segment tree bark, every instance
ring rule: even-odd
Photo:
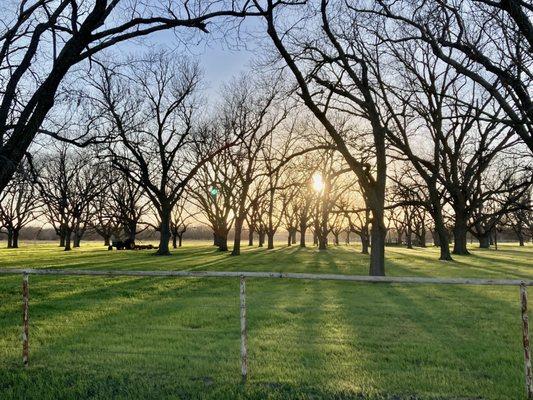
[[[74,236],[73,247],[75,248],[79,248],[81,243],[82,235],[77,232],[74,232]]]
[[[448,233],[444,226],[436,222],[436,226],[433,233],[434,237],[434,242],[438,243],[440,249],[440,253],[439,260],[447,261],[451,261],[452,259],[450,252],[449,245]]]
[[[453,230],[454,239],[454,243],[453,254],[464,255],[469,255],[467,248],[467,231],[468,233],[466,221],[462,216],[456,214],[456,219],[455,224]]]
[[[109,246],[110,244],[110,235],[104,235],[104,246]]]
[[[306,247],[306,237],[307,225],[307,221],[302,221],[300,224],[300,247]]]
[[[264,231],[260,231],[258,234],[258,247],[263,247],[265,239],[265,233]]]
[[[374,276],[385,276],[385,269],[384,265],[385,261],[385,241],[387,230],[383,223],[382,214],[373,212],[373,221],[371,231],[371,247],[370,262],[369,275]]]
[[[64,225],[62,225],[59,230],[59,246],[63,248],[65,247],[66,237],[66,229]]]
[[[248,246],[253,246],[254,244],[254,232],[252,228],[250,227],[249,226],[248,241]]]
[[[227,233],[217,234],[218,237],[217,240],[219,251],[225,252],[228,251],[227,237]]]
[[[479,248],[483,248],[487,249],[490,248],[491,243],[491,239],[490,230],[489,232],[483,233],[483,234],[478,236],[479,246]]]
[[[233,248],[231,254],[233,256],[241,255],[240,254],[242,229],[244,221],[244,215],[243,217],[235,219],[235,227],[234,232],[235,232]]]
[[[172,234],[172,248],[175,249],[177,248],[177,234]]]
[[[326,236],[322,235],[319,235],[318,238],[318,249],[321,250],[327,250],[327,234]]]
[[[272,250],[270,249],[274,249],[274,232],[270,232],[272,231],[268,232],[267,231],[267,236],[268,240],[267,249]]]
[[[64,251],[70,251],[71,249],[71,238],[72,234],[71,230],[67,228],[64,233]]]
[[[363,234],[360,236],[362,245],[362,249],[361,253],[364,254],[369,254],[369,244],[368,235]]]
[[[411,230],[408,226],[406,233],[406,247],[409,249],[413,249],[412,239],[412,235]]]
[[[169,243],[171,236],[170,224],[171,218],[171,206],[162,205],[159,215],[161,223],[160,226],[160,238],[158,251],[155,253],[158,255],[170,255]]]
[[[423,227],[420,233],[419,242],[419,246],[424,248],[427,247],[426,240],[426,229],[424,228]]]
[[[182,248],[180,247],[182,247],[183,234],[179,234],[178,237],[178,247]]]
[[[19,248],[19,237],[20,229],[13,229],[13,235],[12,244],[12,248]]]
[[[10,228],[8,228],[7,231],[7,248],[13,248],[13,230]]]

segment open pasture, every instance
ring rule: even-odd
[[[4,276],[0,278],[0,398],[235,398],[480,399],[519,399],[525,396],[518,287],[498,287],[368,284],[336,282],[247,279],[249,379],[246,385],[240,383],[239,340],[239,279],[187,278],[123,278],[30,276],[30,368],[23,370],[21,356],[21,276]],[[205,243],[188,244],[168,257],[155,257],[149,252],[109,252],[96,243],[65,253],[53,244],[29,244],[16,251],[0,250],[1,267],[88,269],[266,271],[326,273],[366,275],[368,259],[353,246],[339,246],[322,253],[313,248],[281,247],[271,250],[245,248],[242,257],[232,257]],[[532,248],[504,245],[497,251],[472,248],[472,256],[457,256],[454,262],[437,261],[437,249],[387,248],[387,271],[392,276],[460,277],[532,279]]]

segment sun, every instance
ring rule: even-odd
[[[322,176],[320,172],[315,172],[312,177],[312,184],[313,190],[317,192],[317,193],[321,193],[324,189],[325,184]]]

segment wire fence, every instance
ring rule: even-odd
[[[82,363],[95,359],[104,362],[120,362],[121,358],[157,359],[160,367],[150,369],[153,374],[166,371],[165,365],[172,365],[176,369],[188,369],[191,363],[205,361],[219,365],[239,366],[241,380],[246,383],[250,368],[265,362],[255,351],[256,346],[260,350],[261,342],[275,342],[280,348],[288,343],[311,349],[316,345],[331,346],[327,356],[333,359],[338,367],[353,367],[352,363],[344,359],[343,346],[353,345],[356,339],[349,332],[321,333],[314,336],[307,330],[299,330],[293,320],[302,317],[318,326],[322,323],[318,312],[329,313],[339,310],[339,304],[309,305],[294,303],[275,304],[273,300],[284,294],[283,290],[264,290],[247,293],[247,279],[283,279],[313,281],[359,282],[369,284],[506,286],[519,288],[521,324],[521,341],[523,350],[525,386],[527,399],[533,399],[533,382],[530,353],[527,288],[533,285],[531,280],[473,279],[449,278],[443,279],[419,277],[377,277],[345,275],[262,272],[180,271],[125,271],[34,269],[0,269],[0,275],[22,275],[22,344],[22,366],[27,368],[31,362],[47,367],[50,360],[67,356],[69,364]],[[92,327],[58,317],[53,321],[42,318],[30,318],[30,275],[49,276],[60,276],[164,278],[203,278],[238,279],[239,291],[235,295],[235,300],[221,305],[217,296],[200,296],[188,321],[188,325],[154,326],[143,325],[139,331],[126,327],[120,328],[120,322],[115,325],[99,324]],[[280,337],[279,332],[260,331],[250,330],[248,313],[260,305],[253,301],[256,296],[270,310],[262,314],[262,318],[273,318],[283,313],[284,323],[291,326],[290,335]],[[52,345],[45,343],[47,335],[52,336],[59,331],[73,333],[71,342]],[[317,368],[316,355],[306,359],[298,356],[290,355],[302,367]],[[92,331],[99,337],[103,335],[117,336],[108,342],[105,351],[98,347],[97,339],[90,341]],[[207,319],[216,317],[223,320],[224,324],[209,327],[193,321],[203,316]],[[147,345],[145,349],[138,339],[147,334],[157,334],[158,346]],[[212,338],[217,338],[234,350],[228,353],[228,349],[218,348]],[[471,318],[477,324],[483,323],[484,317],[463,315],[464,322]],[[173,306],[186,308],[191,306],[189,302],[174,302]],[[428,325],[438,323],[427,314],[424,319]],[[84,331],[87,342],[82,342],[76,331]],[[40,337],[40,342],[29,344],[33,334]],[[179,347],[186,341],[190,342],[193,338],[193,343],[184,348]],[[128,349],[128,340],[138,345]],[[365,328],[372,329],[372,323],[367,323]]]

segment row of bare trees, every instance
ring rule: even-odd
[[[160,230],[159,254],[168,254],[170,238],[181,238],[186,227],[182,210],[192,206],[213,229],[215,244],[226,251],[229,230],[236,231],[232,254],[238,255],[244,225],[271,249],[278,229],[286,228],[291,245],[296,232],[311,229],[319,248],[326,248],[329,234],[337,241],[343,228],[358,233],[370,257],[369,274],[385,274],[384,250],[391,223],[399,226],[410,244],[414,234],[422,244],[428,221],[443,260],[451,260],[452,254],[467,254],[467,233],[475,235],[484,247],[504,220],[520,236],[530,221],[532,170],[533,122],[531,95],[533,56],[531,15],[533,8],[526,2],[467,0],[413,2],[393,0],[368,1],[318,0],[168,1],[164,7],[142,2],[94,0],[85,2],[40,0],[4,10],[10,18],[0,32],[0,180],[5,228],[12,242],[29,219],[8,217],[25,196],[8,186],[31,178],[31,189],[40,192],[44,206],[27,212],[54,214],[54,227],[69,248],[71,235],[80,238],[87,228],[88,213],[99,211],[100,231],[111,232],[105,223],[135,233],[139,219],[134,212],[128,228],[124,216],[103,215],[102,180],[129,186],[115,191],[134,189],[154,215],[147,223]],[[146,53],[141,59],[110,62],[114,45],[164,29],[175,29],[177,40],[186,41],[192,33],[229,26],[244,18],[259,18],[267,34],[257,46],[264,52],[251,77],[239,78],[227,86],[219,104],[208,106],[200,91],[201,75],[198,64],[183,57],[178,59],[163,52]],[[38,134],[87,148],[61,165],[62,150],[21,162]],[[313,191],[308,184],[319,175]],[[449,250],[451,224],[453,251]]]

